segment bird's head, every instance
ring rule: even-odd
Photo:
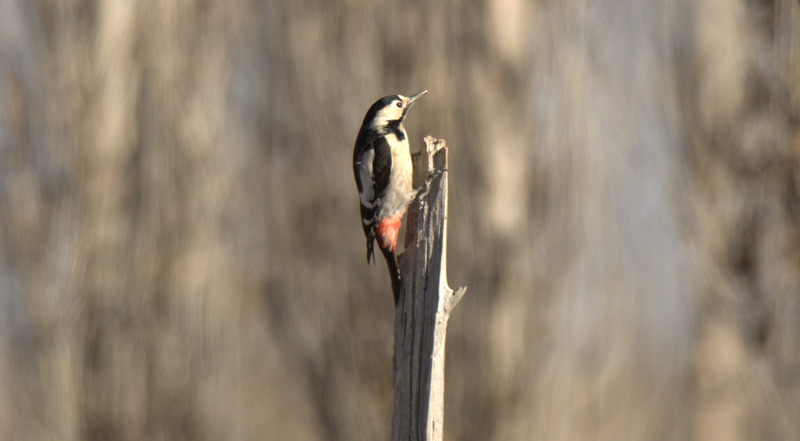
[[[401,95],[390,95],[382,98],[373,104],[368,111],[363,122],[362,127],[377,131],[382,131],[393,124],[400,124],[403,120],[411,106],[416,100],[427,92],[427,89],[410,97],[406,97]]]

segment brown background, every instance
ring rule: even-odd
[[[450,284],[470,288],[450,320],[445,437],[455,440],[800,440],[800,5],[796,0],[602,1],[400,1],[5,0],[0,9],[0,440],[388,440],[391,409],[392,305],[384,266],[367,267],[351,165],[352,145],[366,108],[382,95],[430,90],[406,119],[414,150],[426,133],[446,139],[451,147]]]

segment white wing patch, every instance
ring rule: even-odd
[[[362,187],[360,195],[360,204],[371,209],[374,207],[373,201],[374,197],[374,185],[372,177],[373,169],[373,164],[375,153],[374,149],[370,148],[364,152],[361,158],[361,163],[359,167],[359,177]]]

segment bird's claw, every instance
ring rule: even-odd
[[[431,184],[432,184],[433,180],[442,175],[443,173],[449,170],[446,168],[438,168],[431,171],[425,181],[419,186],[414,190],[414,198],[420,197],[420,195],[425,195],[429,193]]]
[[[434,179],[438,177],[449,170],[446,168],[436,168],[430,172],[427,178],[426,177],[425,185],[430,185]]]

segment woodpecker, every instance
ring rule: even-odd
[[[407,134],[402,123],[409,109],[416,100],[428,91],[425,90],[413,96],[391,95],[381,98],[370,107],[365,116],[354,146],[353,161],[354,174],[359,194],[362,224],[366,236],[367,256],[367,263],[374,262],[373,241],[377,240],[378,245],[386,260],[391,279],[395,305],[397,305],[401,288],[401,278],[396,255],[396,245],[402,217],[415,194],[412,182],[412,165]]]

